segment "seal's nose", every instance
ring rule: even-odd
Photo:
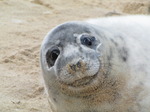
[[[84,73],[86,70],[86,63],[82,61],[78,61],[77,63],[73,64],[69,64],[67,65],[68,71],[70,74],[75,74],[75,72],[80,72]]]

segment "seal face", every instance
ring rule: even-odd
[[[113,18],[90,20],[86,22],[69,22],[59,25],[50,31],[46,36],[42,44],[41,49],[41,56],[40,58],[43,75],[47,92],[49,97],[49,101],[53,112],[146,112],[150,110],[149,106],[150,102],[149,98],[150,94],[150,88],[149,84],[150,74],[149,64],[150,56],[149,58],[150,52],[149,53],[150,45],[149,46],[150,39],[146,37],[150,36],[149,30],[150,28],[150,17],[146,17],[142,16],[141,19],[144,23],[140,21],[136,21],[136,17],[128,16],[130,17],[113,17]]]
[[[69,86],[76,87],[80,87],[86,85],[91,84],[96,77],[99,70],[101,66],[99,56],[100,55],[97,51],[97,46],[102,43],[90,32],[88,28],[83,28],[82,30],[84,31],[79,31],[81,30],[77,28],[80,26],[73,23],[66,24],[62,25],[53,30],[49,35],[49,39],[50,38],[46,44],[47,45],[51,47],[44,46],[47,47],[45,53],[45,63],[47,67],[47,69],[54,69],[58,82]],[[67,26],[69,26],[75,29],[76,29],[76,31],[72,29],[68,29]]]

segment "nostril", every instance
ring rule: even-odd
[[[76,65],[72,64],[74,65],[70,65],[70,68],[74,71],[76,71]]]
[[[81,66],[81,62],[79,60],[76,65],[77,65],[78,68],[82,67]]]
[[[82,68],[82,64],[79,60],[76,64],[73,64],[69,65],[69,70],[73,72],[75,72],[79,70],[80,70],[81,66]]]

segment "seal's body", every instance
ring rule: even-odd
[[[45,87],[49,96],[49,101],[53,112],[148,112],[150,109],[150,41],[150,16],[123,16],[121,17],[112,17],[97,19],[93,19],[83,22],[68,22],[60,25],[50,31],[45,38],[42,44],[41,51],[41,67],[43,72],[43,76],[45,83]]]

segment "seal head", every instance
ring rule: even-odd
[[[82,87],[84,88],[89,85],[94,84],[98,73],[101,67],[100,55],[101,55],[98,51],[98,47],[100,47],[101,43],[99,39],[97,37],[95,30],[93,30],[92,25],[88,26],[87,23],[74,22],[70,22],[61,25],[55,28],[49,33],[48,34],[43,42],[41,55],[42,59],[41,62],[43,69],[49,77],[55,77],[55,81],[57,81],[62,85],[68,86],[68,87],[76,89],[76,88],[81,89]]]
[[[145,112],[149,111],[149,94],[149,72],[150,74],[148,60],[150,60],[148,53],[149,47],[150,38],[147,38],[150,34],[148,31],[149,27],[149,17],[141,17],[141,19],[137,19],[137,16],[132,17],[128,17],[120,17],[96,19],[85,22],[70,22],[62,24],[56,27],[49,32],[45,38],[42,44],[41,51],[41,67],[43,72],[43,76],[52,112],[130,112]]]

